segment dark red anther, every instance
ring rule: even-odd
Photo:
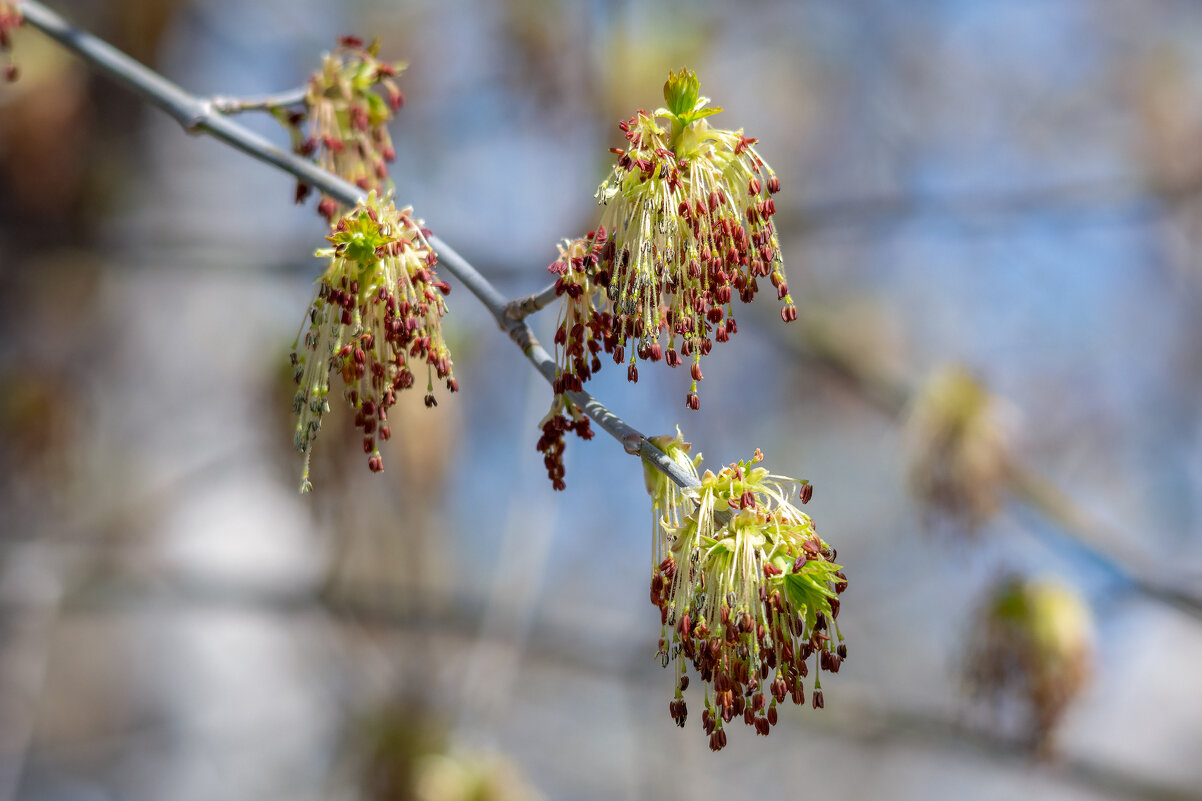
[[[799,496],[802,504],[806,504],[811,500],[813,493],[813,484],[806,482],[800,487]]]
[[[779,178],[775,175],[769,176],[768,185],[768,189],[771,194],[777,194],[780,190],[780,183]]]
[[[822,690],[820,688],[813,692],[812,699],[813,709],[819,709],[824,708],[824,702]]]
[[[627,376],[629,382],[633,383],[637,383],[638,379],[638,372],[637,368],[635,364],[631,363],[628,368],[628,372]]]
[[[700,366],[699,362],[694,361],[691,368],[691,375],[693,380],[698,381],[703,380],[703,375]]]
[[[697,393],[688,393],[686,397],[686,406],[694,411],[698,411],[700,407],[700,400]]]

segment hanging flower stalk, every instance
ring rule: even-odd
[[[404,62],[386,62],[378,59],[380,44],[377,40],[366,46],[359,37],[341,37],[335,52],[324,55],[321,69],[310,78],[304,100],[305,112],[278,109],[273,112],[291,129],[294,150],[305,157],[316,155],[316,161],[323,168],[357,185],[365,191],[383,192],[392,188],[388,166],[396,156],[387,125],[393,115],[403,105],[404,99],[395,79],[407,66]],[[319,212],[332,222],[340,208],[333,198],[325,195],[319,203]],[[302,202],[310,189],[304,184],[298,183],[296,201]],[[308,131],[303,133],[301,127],[307,116],[310,123]]]
[[[17,67],[11,60],[9,54],[11,47],[11,32],[22,25],[24,20],[18,5],[0,0],[0,64],[3,68],[3,73],[6,81],[15,82],[19,76],[19,71]]]
[[[683,694],[690,682],[686,667],[691,664],[704,685],[702,724],[712,750],[719,750],[728,742],[724,727],[737,716],[765,736],[778,721],[777,707],[788,699],[803,705],[810,658],[817,654],[816,669],[837,673],[848,652],[837,624],[839,596],[848,585],[833,549],[817,536],[812,520],[791,503],[792,496],[806,503],[813,492],[809,483],[775,475],[758,465],[764,457],[758,449],[751,460],[728,465],[716,474],[707,470],[699,479],[699,486],[681,489],[646,467],[657,531],[650,598],[660,610],[662,629],[658,652],[665,667],[671,666],[675,679],[675,695],[668,708],[677,725],[684,726],[688,712]],[[672,460],[695,476],[700,459],[689,457],[689,446],[678,436],[653,440]],[[810,696],[814,708],[824,707],[821,682],[816,671]]]
[[[340,375],[373,473],[384,469],[377,441],[390,438],[387,412],[395,403],[396,392],[413,386],[425,367],[427,408],[438,404],[433,393],[434,379],[444,381],[451,393],[458,389],[440,324],[446,308],[443,298],[451,288],[435,275],[436,256],[426,240],[428,233],[408,208],[397,210],[391,198],[380,199],[373,191],[367,200],[339,220],[328,239],[334,247],[319,250],[314,254],[331,262],[318,283],[306,324],[302,326],[291,356],[298,388],[293,405],[298,415],[294,443],[305,456],[301,492],[310,490],[309,465],[312,445],[328,407],[331,373]]]
[[[537,444],[538,451],[544,454],[544,464],[554,489],[565,490],[563,457],[565,432],[573,431],[585,441],[593,437],[590,421],[563,393],[582,390],[584,382],[601,367],[598,355],[602,347],[600,333],[604,319],[593,306],[592,282],[580,266],[592,253],[592,241],[585,239],[566,240],[558,246],[559,258],[550,269],[558,275],[557,292],[564,297],[554,338],[556,361],[560,368],[553,384],[554,395],[551,408],[540,424],[542,433]]]
[[[738,331],[732,308],[733,297],[749,303],[759,291],[759,278],[768,278],[783,303],[782,318],[788,322],[797,316],[785,279],[778,238],[771,218],[776,210],[772,195],[780,190],[780,180],[755,149],[756,139],[710,125],[705,118],[722,111],[700,95],[697,75],[684,70],[671,74],[663,89],[667,105],[649,113],[641,111],[620,125],[629,145],[612,150],[618,157],[610,176],[601,184],[595,196],[605,208],[599,228],[583,240],[589,252],[579,266],[591,280],[585,291],[599,294],[595,306],[604,313],[596,334],[616,363],[664,360],[671,368],[691,360],[691,382],[685,405],[699,409],[700,357]],[[637,381],[637,369],[628,369],[628,380]]]

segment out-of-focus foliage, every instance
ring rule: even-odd
[[[1093,655],[1093,624],[1088,606],[1072,588],[1051,580],[1035,581],[1008,577],[994,584],[976,615],[967,647],[966,677],[970,693],[993,706],[997,725],[1004,726],[1009,722],[1032,747],[1050,754],[1054,729],[1071,702],[1079,695],[1089,676]]]
[[[987,522],[1000,507],[1008,463],[1009,427],[1003,406],[965,368],[954,366],[939,370],[928,379],[915,398],[906,423],[906,434],[909,457],[909,484],[916,497],[931,511],[946,515],[969,532]]]

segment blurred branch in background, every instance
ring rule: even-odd
[[[1068,493],[1011,454],[1003,463],[999,478],[1015,502],[1034,511],[1081,549],[1141,594],[1185,613],[1196,620],[1202,620],[1202,596],[1176,582],[1164,569],[1151,566],[1147,555],[1118,549],[1124,537],[1091,514]],[[780,346],[855,392],[869,406],[895,422],[903,422],[915,403],[917,393],[903,377],[868,364],[855,348],[845,346],[833,328],[803,307],[793,331],[780,331],[776,326],[763,326]],[[1049,534],[1041,526],[1032,530],[1041,537]]]
[[[525,663],[560,667],[619,679],[633,690],[658,690],[658,681],[649,681],[645,668],[654,650],[654,640],[631,637],[628,629],[595,620],[589,630],[543,615],[532,621],[523,637],[515,641],[505,629],[480,628],[480,621],[491,614],[501,618],[522,619],[523,611],[498,604],[491,596],[467,597],[461,594],[440,598],[427,597],[425,605],[415,606],[373,594],[370,599],[354,594],[329,594],[320,599],[307,592],[282,592],[277,588],[219,585],[191,580],[149,594],[126,587],[96,588],[95,596],[81,600],[90,614],[115,615],[145,606],[194,608],[249,609],[285,620],[325,619],[338,626],[351,624],[396,637],[415,635],[422,639],[450,639],[466,652],[477,653],[482,646],[499,652],[519,650]],[[869,693],[850,684],[841,694],[840,702],[818,716],[803,714],[782,715],[782,722],[871,744],[887,743],[901,747],[936,746],[1030,769],[1033,742],[1023,734],[1007,732],[1003,727],[972,725],[950,712],[924,712],[867,701]],[[1199,801],[1202,792],[1169,784],[1079,756],[1060,754],[1055,761],[1037,768],[1081,788],[1117,798],[1139,798],[1154,801]],[[72,613],[69,600],[61,613]]]

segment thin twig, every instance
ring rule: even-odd
[[[556,283],[552,283],[540,291],[524,297],[510,301],[506,308],[506,316],[511,319],[520,320],[548,306],[557,298]]]
[[[214,96],[208,99],[213,109],[220,113],[229,115],[253,111],[265,111],[299,105],[303,103],[307,92],[307,86],[290,90],[261,96],[243,98],[224,96]]]
[[[347,206],[355,206],[367,196],[358,187],[277,146],[220,113],[212,102],[193,95],[100,39],[76,27],[39,2],[27,0],[21,5],[26,21],[120,83],[138,93],[176,119],[187,132],[209,134],[248,155],[284,171]],[[508,301],[471,264],[440,238],[434,235],[427,238],[448,271],[483,303],[497,322],[550,384],[556,379],[556,365],[523,320],[507,316]],[[679,468],[637,430],[608,409],[604,404],[585,392],[567,392],[569,399],[621,444],[628,453],[640,455],[681,487],[696,485],[697,480]]]

